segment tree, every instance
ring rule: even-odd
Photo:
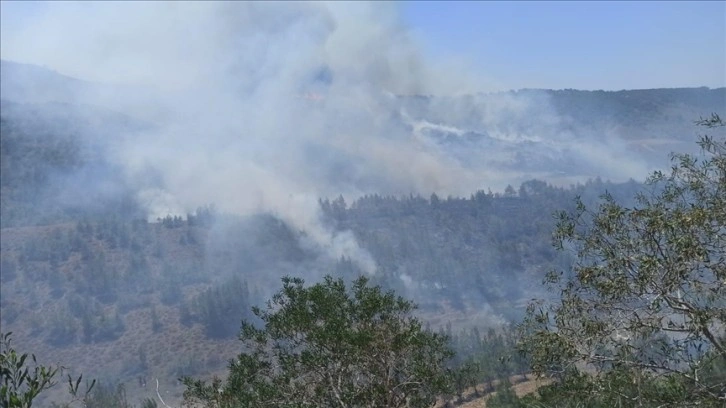
[[[415,304],[375,286],[369,286],[366,277],[357,278],[348,289],[342,280],[326,276],[322,282],[306,288],[302,279],[283,277],[283,288],[269,301],[265,310],[253,307],[253,313],[265,324],[261,329],[243,321],[240,338],[244,344],[244,352],[230,362],[227,383],[215,378],[211,384],[185,377],[185,399],[189,402],[200,402],[207,407],[422,407],[433,405],[437,396],[448,387],[444,364],[452,355],[445,336],[423,330],[420,321],[411,316]]]
[[[30,355],[34,367],[31,369],[26,363],[29,353],[19,354],[11,344],[11,332],[4,334],[0,333],[0,408],[30,408],[40,393],[56,385],[58,376],[62,375],[63,367],[46,366],[38,364],[35,355]],[[71,402],[62,407],[67,407],[75,401],[85,401],[96,383],[94,379],[90,384],[86,381],[86,389],[82,396],[78,393],[82,375],[75,379],[68,375],[67,379],[70,393],[73,398]]]
[[[560,298],[551,304],[532,304],[522,327],[525,337],[522,348],[529,353],[535,372],[556,376],[564,384],[576,385],[590,399],[588,407],[597,399],[603,406],[626,405],[705,405],[722,406],[726,401],[726,335],[726,140],[705,136],[700,139],[703,155],[673,154],[673,169],[667,174],[656,172],[647,180],[648,191],[638,195],[636,207],[626,209],[608,195],[594,211],[588,210],[579,200],[575,213],[561,213],[554,237],[558,248],[575,251],[577,259],[570,273],[551,273],[547,280],[562,292]],[[699,123],[717,131],[723,130],[724,122],[716,115]]]
[[[249,312],[248,308],[251,303],[251,295],[246,282],[235,276],[222,284],[208,289],[197,296],[192,303],[193,319],[204,325],[207,336],[214,338],[234,337],[239,327],[239,318]]]
[[[503,377],[496,389],[496,391],[486,402],[487,407],[492,408],[523,408],[527,406],[518,397],[513,389],[509,378]]]

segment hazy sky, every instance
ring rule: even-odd
[[[726,85],[726,2],[619,1],[597,2],[407,2],[402,5],[402,14],[430,57],[441,58],[463,56],[493,80],[507,88],[540,88],[619,89],[694,86],[722,87]]]
[[[528,88],[624,89],[639,88],[699,86],[719,87],[726,86],[726,2],[588,2],[399,2],[400,17],[429,59],[450,61],[471,66],[483,76],[490,90]],[[46,4],[23,1],[2,1],[2,30],[4,34],[21,29],[48,8]],[[2,49],[2,58],[21,59]],[[42,61],[22,61],[42,64]]]

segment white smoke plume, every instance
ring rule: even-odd
[[[465,74],[439,71],[424,62],[397,17],[395,6],[388,4],[351,3],[197,2],[86,2],[78,3],[51,3],[21,28],[2,32],[2,58],[50,67],[66,75],[105,85],[76,92],[72,101],[104,106],[150,123],[150,129],[127,136],[115,145],[112,161],[123,164],[129,178],[142,181],[150,168],[161,177],[161,183],[141,190],[138,199],[150,210],[150,218],[189,210],[212,202],[222,211],[244,214],[270,210],[330,248],[335,256],[356,254],[354,240],[326,232],[318,222],[317,198],[342,194],[351,197],[367,192],[399,193],[441,191],[475,178],[473,174],[434,151],[418,148],[406,130],[393,122],[395,110],[393,95],[462,93],[478,90]],[[370,271],[373,262],[362,255],[357,260]]]
[[[571,157],[591,157],[596,171],[605,172],[634,167],[640,173],[642,165],[622,166],[627,148],[612,142],[573,142],[574,136],[557,131],[563,121],[549,107],[546,99],[502,94],[485,97],[476,96],[488,81],[463,68],[425,60],[419,47],[400,20],[396,4],[347,2],[313,3],[278,2],[49,2],[37,13],[14,25],[3,16],[1,58],[45,66],[69,76],[93,82],[63,94],[72,102],[100,106],[128,115],[148,125],[108,142],[109,160],[122,166],[127,178],[138,186],[138,201],[147,207],[150,218],[186,212],[213,202],[222,212],[248,214],[267,210],[307,233],[334,256],[351,256],[371,272],[375,263],[357,247],[352,236],[331,233],[319,223],[318,197],[345,196],[349,201],[364,193],[464,195],[490,187],[497,189],[543,174],[542,169],[559,160],[561,152],[572,152]],[[475,132],[486,133],[488,138],[473,147],[447,151],[431,141],[430,132],[443,130],[454,136]],[[425,106],[425,119],[400,104],[401,95],[436,95],[438,99]],[[58,95],[39,85],[29,99],[54,100]],[[619,164],[600,152],[613,152]],[[521,162],[536,164],[531,168],[517,168]],[[473,96],[455,99],[443,97],[464,94]],[[446,123],[467,124],[461,130]],[[98,137],[104,138],[102,125]]]

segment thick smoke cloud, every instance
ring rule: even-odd
[[[498,94],[451,99],[445,97],[486,91],[483,79],[465,70],[423,60],[418,47],[399,20],[395,5],[383,3],[159,2],[84,2],[80,3],[49,3],[44,12],[2,32],[2,58],[43,65],[70,76],[90,81],[56,93],[41,85],[25,96],[36,102],[66,98],[68,102],[104,107],[127,115],[145,125],[110,142],[108,161],[121,165],[126,179],[138,189],[137,199],[148,209],[150,218],[189,211],[212,202],[222,211],[242,214],[269,211],[302,230],[336,256],[351,256],[372,272],[374,261],[359,249],[351,235],[335,235],[320,225],[317,198],[343,195],[349,200],[364,193],[464,195],[489,187],[500,190],[527,178],[567,174],[621,178],[644,173],[644,167],[617,141],[578,140],[572,133],[561,132],[564,120],[554,113],[545,96]],[[402,102],[401,96],[436,95],[437,100],[410,101]],[[440,142],[442,137],[473,141],[447,148]]]
[[[183,213],[213,201],[220,210],[244,214],[269,210],[331,247],[335,255],[351,254],[355,247],[350,238],[333,237],[317,223],[317,198],[342,194],[351,197],[366,192],[401,193],[449,190],[462,181],[475,180],[469,171],[435,152],[414,145],[406,128],[395,122],[394,95],[439,94],[476,89],[461,80],[465,75],[437,71],[425,65],[397,18],[393,5],[354,3],[343,4],[230,2],[218,3],[55,3],[22,30],[3,33],[3,57],[43,64],[70,75],[106,85],[74,89],[73,101],[116,109],[150,124],[150,129],[127,136],[115,149],[110,160],[123,164],[128,177],[142,184],[150,170],[161,177],[160,183],[140,189],[138,199],[149,209],[151,218],[172,213]],[[371,270],[371,261],[358,257]]]

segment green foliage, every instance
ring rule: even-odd
[[[114,387],[100,383],[84,402],[86,408],[133,408],[133,406],[128,400],[125,388],[123,385],[118,385]]]
[[[173,367],[169,370],[168,375],[172,377],[180,378],[196,376],[205,370],[205,362],[201,357],[193,355],[189,356],[184,356],[177,360]]]
[[[69,306],[71,310],[79,319],[82,333],[81,340],[85,343],[112,341],[120,337],[125,332],[125,325],[121,316],[118,311],[112,312],[105,312],[98,302],[92,299],[85,299],[78,297],[69,299]]]
[[[376,286],[369,286],[367,278],[359,277],[347,289],[342,279],[334,279],[328,276],[322,282],[305,288],[301,279],[283,278],[283,288],[272,299],[265,310],[253,308],[255,315],[264,322],[264,327],[258,328],[248,322],[243,322],[240,337],[246,350],[230,363],[229,375],[225,383],[215,378],[211,384],[189,378],[183,379],[187,389],[184,396],[188,402],[200,402],[207,407],[358,407],[369,406],[402,407],[421,407],[432,406],[437,396],[448,387],[444,364],[452,355],[445,336],[425,331],[418,320],[410,315],[416,305]]]
[[[126,184],[117,168],[109,163],[102,148],[97,144],[87,143],[84,136],[97,132],[86,114],[106,116],[104,130],[109,137],[113,128],[119,128],[119,117],[113,118],[87,107],[90,111],[82,114],[68,106],[57,105],[49,111],[37,105],[18,104],[3,99],[3,107],[0,118],[0,223],[2,227],[52,224],[65,221],[77,220],[81,217],[90,216],[101,218],[114,214],[132,218],[143,214],[140,206],[135,202],[134,193]],[[112,193],[102,187],[110,184],[116,187]]]
[[[559,248],[575,251],[577,259],[571,274],[551,273],[547,280],[560,290],[560,299],[552,304],[532,304],[522,327],[526,337],[521,347],[531,356],[534,371],[561,379],[551,394],[543,394],[543,401],[551,397],[560,404],[571,391],[572,400],[561,406],[577,406],[583,395],[594,396],[585,406],[642,405],[646,406],[723,405],[726,401],[726,377],[721,367],[726,365],[726,150],[726,140],[705,136],[699,141],[704,151],[703,158],[676,153],[670,174],[655,172],[648,181],[650,193],[637,195],[637,204],[631,208],[622,206],[606,193],[596,210],[591,211],[580,201],[573,213],[560,213],[555,239]],[[721,131],[725,125],[717,115],[700,123]]]
[[[489,398],[486,403],[488,408],[523,408],[527,406],[516,395],[508,378],[503,378],[496,388],[496,393]]]
[[[489,329],[484,335],[476,328],[466,330],[450,335],[450,343],[457,354],[453,357],[451,373],[453,390],[460,401],[464,396],[464,391],[473,387],[475,396],[480,395],[479,384],[484,383],[483,391],[488,392],[494,391],[495,380],[506,379],[513,375],[521,375],[524,379],[529,371],[529,361],[516,351],[518,339],[515,328],[508,326],[503,326],[499,330]]]
[[[141,408],[156,408],[159,406],[158,405],[155,400],[154,400],[150,398],[146,398],[142,403]]]
[[[192,312],[191,320],[203,324],[207,335],[212,338],[222,338],[235,336],[239,329],[239,323],[242,318],[248,316],[250,305],[254,303],[246,282],[238,277],[233,277],[224,283],[208,289],[195,298],[188,309]]]
[[[59,367],[53,367],[37,366],[35,355],[31,355],[31,359],[36,366],[32,372],[25,364],[28,354],[19,354],[10,346],[10,332],[2,336],[0,345],[2,349],[0,353],[0,367],[2,378],[2,384],[0,388],[0,398],[3,408],[28,408],[32,406],[33,401],[42,391],[55,385],[54,377],[58,374]]]
[[[58,376],[62,374],[62,367],[44,366],[38,364],[35,355],[30,355],[33,365],[32,369],[26,364],[28,353],[20,354],[11,346],[11,332],[4,334],[0,334],[0,403],[3,408],[30,408],[40,393],[56,385]],[[95,384],[95,380],[90,383],[86,382],[86,389],[82,397],[79,397],[79,389],[82,378],[81,376],[74,380],[69,374],[67,378],[70,393],[74,401],[79,400],[85,401]],[[67,407],[71,403],[63,405]]]
[[[456,394],[458,401],[462,401],[464,391],[471,387],[475,387],[475,393],[479,393],[476,387],[479,383],[481,375],[481,366],[472,360],[469,360],[454,369],[450,373],[450,379],[453,389]]]
[[[510,197],[481,190],[467,197],[410,196],[400,197],[365,195],[347,207],[342,199],[319,201],[326,222],[342,233],[352,232],[360,246],[370,253],[377,266],[376,282],[406,295],[428,311],[440,308],[442,299],[459,310],[479,307],[486,301],[499,314],[510,320],[521,319],[524,309],[512,307],[512,299],[530,298],[533,292],[541,289],[537,282],[542,278],[542,270],[562,267],[570,262],[570,254],[558,254],[550,244],[555,221],[550,215],[558,209],[573,208],[572,198],[579,193],[586,202],[594,200],[602,189],[608,188],[618,197],[629,196],[642,185],[635,182],[612,184],[597,179],[565,189],[535,180],[525,182]]]
[[[556,383],[544,386],[538,389],[539,396],[526,396],[520,399],[523,406],[540,407],[587,408],[602,408],[634,406],[651,408],[664,407],[684,407],[688,406],[723,407],[723,402],[717,400],[701,399],[691,393],[693,386],[686,378],[675,376],[660,376],[622,368],[605,371],[597,376],[573,371]],[[722,386],[724,377],[720,377]]]
[[[49,329],[45,341],[49,344],[59,347],[72,344],[76,341],[78,325],[75,320],[65,308],[57,311],[51,315],[47,325]]]

